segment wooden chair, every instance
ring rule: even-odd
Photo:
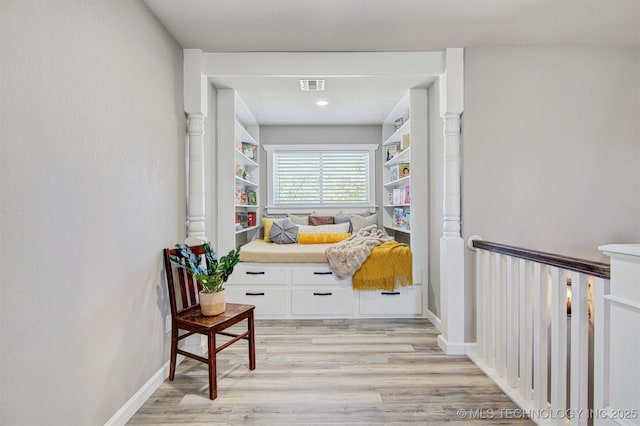
[[[164,262],[172,319],[172,331],[169,382],[174,380],[177,356],[179,354],[209,364],[209,396],[213,401],[217,396],[217,381],[216,354],[232,344],[240,340],[248,340],[249,358],[249,370],[255,370],[254,305],[248,305],[227,303],[225,312],[215,316],[203,316],[201,312],[198,297],[201,287],[190,273],[172,264],[170,256],[178,254],[178,249],[164,249]],[[208,358],[191,353],[178,348],[179,341],[194,334],[200,334],[208,336]],[[247,331],[240,334],[235,334],[223,331],[229,327],[247,319]],[[216,334],[232,337],[232,339],[216,348]],[[201,255],[205,254],[204,247],[200,245],[190,247],[194,254]],[[186,333],[180,334],[181,330]]]

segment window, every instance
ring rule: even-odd
[[[329,207],[327,208],[371,207],[375,206],[374,186],[375,180],[375,151],[378,145],[265,145],[268,155],[268,192],[269,208],[271,213],[301,211],[309,212],[313,208]]]

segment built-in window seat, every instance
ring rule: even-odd
[[[422,315],[422,285],[415,285],[389,290],[360,291],[352,289],[352,279],[338,280],[326,259],[324,252],[331,244],[273,244],[257,240],[243,246],[241,261],[235,268],[226,285],[227,297],[228,302],[252,304],[256,306],[255,314],[259,318],[336,318],[383,317],[413,317]]]

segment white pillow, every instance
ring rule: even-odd
[[[309,216],[300,216],[288,214],[288,219],[292,222],[297,225],[308,225]]]
[[[357,215],[354,215],[350,218],[353,228],[352,232],[354,233],[358,232],[362,228],[371,225],[377,224],[377,215],[373,215],[366,217],[361,216]]]
[[[298,225],[299,233],[345,233],[349,232],[349,221],[344,223],[327,225],[315,225],[317,226],[309,225]]]

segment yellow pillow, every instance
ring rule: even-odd
[[[267,242],[271,242],[270,236],[270,232],[273,224],[275,221],[282,220],[282,218],[262,218],[262,222],[264,229],[264,241]]]
[[[332,243],[336,243],[350,237],[352,235],[349,233],[298,233],[298,244],[309,244]]]

